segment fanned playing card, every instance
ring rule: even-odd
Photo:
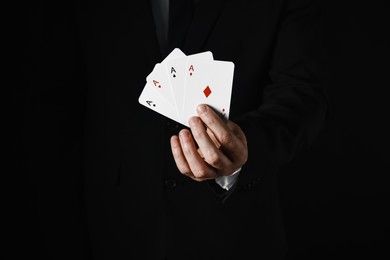
[[[178,114],[176,103],[173,94],[172,87],[165,69],[165,62],[171,59],[180,57],[184,57],[186,56],[180,49],[176,48],[160,63],[156,64],[152,72],[148,75],[146,79],[147,83],[147,87],[151,87],[158,93],[170,104],[175,108],[176,114],[175,118],[179,118],[179,112]]]
[[[230,101],[232,88],[234,68],[234,63],[227,61],[221,61],[213,60],[213,54],[209,51],[186,56],[180,49],[176,48],[160,63],[157,63],[152,71],[146,78],[146,83],[138,101],[144,106],[188,127],[188,121],[191,116],[197,116],[196,107],[200,104],[206,104],[210,106],[223,117],[228,118],[230,111]]]
[[[195,54],[183,57],[175,58],[169,60],[165,63],[166,71],[168,75],[170,82],[179,116],[180,120],[182,118],[181,115],[183,109],[184,103],[185,83],[186,75],[189,69],[186,65],[188,60],[196,60],[204,62],[210,61],[214,60],[211,51],[204,52]]]
[[[179,120],[176,108],[171,104],[168,102],[158,93],[152,88],[146,84],[138,100],[140,104],[171,119],[175,121],[179,121]]]
[[[227,119],[229,119],[231,95],[233,79],[234,65],[232,62],[222,61],[210,61],[204,62],[194,59],[193,60],[189,59],[187,62],[187,68],[190,68],[186,76],[186,84],[184,98],[184,106],[181,113],[182,123],[183,124],[188,126],[188,121],[191,116],[197,116],[196,107],[200,104],[206,104],[213,108],[218,114]]]

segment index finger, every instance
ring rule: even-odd
[[[216,129],[221,128],[227,131],[229,130],[227,126],[225,121],[210,107],[209,106],[204,104],[200,104],[197,108],[197,111],[199,116],[207,127],[208,128],[212,130],[210,131],[218,130]]]
[[[246,144],[240,139],[246,139],[241,137],[241,135],[237,135],[237,131],[233,131],[229,126],[229,122],[225,123],[211,108],[206,105],[198,105],[197,109],[199,116],[207,127],[209,129],[210,129],[220,145],[222,150],[226,152],[233,161],[239,160],[240,161],[242,157],[241,152],[246,150]]]

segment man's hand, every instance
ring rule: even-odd
[[[245,135],[239,126],[231,121],[224,122],[211,108],[206,105],[199,105],[197,109],[198,115],[190,118],[189,123],[191,132],[187,129],[182,129],[178,135],[171,136],[171,147],[175,162],[180,172],[185,175],[197,181],[202,181],[230,175],[236,170],[240,168],[247,160],[248,155],[247,142]]]

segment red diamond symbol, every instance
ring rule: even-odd
[[[207,86],[203,91],[203,92],[207,98],[211,93],[211,90],[209,86]]]

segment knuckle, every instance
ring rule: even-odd
[[[190,174],[190,173],[186,168],[182,167],[178,167],[178,168],[181,173],[181,174],[186,175]]]
[[[193,175],[197,178],[205,178],[207,173],[206,172],[206,171],[202,169],[198,169],[193,171]]]
[[[182,164],[178,164],[180,165],[177,165],[179,170],[181,174],[186,175],[191,174],[191,172],[189,168]]]
[[[211,152],[206,156],[207,160],[207,163],[214,166],[220,166],[221,162],[221,160],[217,153],[213,152]]]
[[[209,125],[213,125],[217,123],[216,120],[216,118],[210,113],[212,112],[205,114],[204,118],[202,118],[208,126]]]
[[[193,131],[193,133],[192,134],[195,140],[199,140],[203,135],[204,134],[199,131]]]
[[[220,137],[220,140],[219,140],[222,145],[227,145],[231,143],[233,139],[233,137],[232,133],[228,132],[224,132]]]
[[[198,154],[195,154],[194,150],[192,149],[187,149],[184,151],[185,157],[186,158],[192,158],[196,156],[198,156]]]
[[[185,144],[182,149],[184,154],[186,157],[191,156],[195,155],[194,154],[194,152],[192,146],[189,144]]]
[[[181,153],[180,149],[176,148],[171,150],[173,151],[172,152],[173,156],[177,158],[182,157],[181,154]]]

